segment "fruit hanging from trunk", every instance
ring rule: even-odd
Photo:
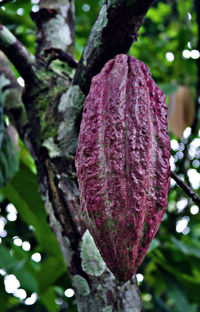
[[[100,73],[93,78],[89,93],[85,101],[84,106],[76,158],[76,163],[82,211],[84,220],[96,243],[108,267],[119,280],[126,281],[131,278],[141,263],[153,238],[157,231],[168,203],[167,199],[170,180],[170,168],[169,164],[170,150],[167,121],[167,110],[164,93],[159,89],[153,80],[147,66],[133,57],[121,54],[106,63]]]

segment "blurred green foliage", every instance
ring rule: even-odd
[[[1,210],[0,225],[0,312],[14,312],[32,311],[36,312],[77,311],[74,296],[68,298],[63,292],[72,288],[65,266],[59,245],[46,220],[46,215],[38,188],[35,166],[31,157],[24,145],[20,142],[20,151],[19,155],[20,165],[18,172],[0,191]],[[158,233],[153,241],[146,257],[137,274],[141,292],[146,311],[153,312],[200,312],[200,217],[199,208],[172,180],[169,196],[169,205]],[[131,48],[130,54],[143,61],[148,65],[155,80],[167,95],[167,100],[180,84],[188,86],[195,98],[197,77],[197,60],[191,57],[183,57],[197,48],[198,31],[193,1],[177,0],[157,1],[149,11],[140,30],[138,40]],[[200,162],[200,134],[198,125],[195,132],[191,134],[190,127],[185,130],[183,138],[179,140],[170,131],[171,141],[172,169],[178,174],[199,193],[200,179],[199,166]],[[29,13],[38,9],[38,0],[18,0],[7,3],[0,11],[0,19],[33,54],[35,49],[35,26],[30,17]],[[76,20],[76,59],[80,57],[92,26],[103,2],[90,0],[75,0]],[[18,289],[24,289],[26,293],[8,288],[8,280],[16,277],[19,282]]]

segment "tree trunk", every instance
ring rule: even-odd
[[[24,117],[15,121],[12,109],[7,108],[7,112],[27,145],[34,158],[37,167],[40,190],[49,219],[49,224],[55,233],[62,250],[71,280],[76,292],[78,311],[84,312],[109,312],[113,311],[125,312],[142,311],[142,305],[140,295],[135,277],[125,283],[120,283],[107,268],[89,232],[87,231],[81,216],[78,187],[74,162],[83,103],[90,86],[91,78],[98,73],[107,60],[120,53],[126,53],[137,36],[138,30],[147,11],[153,1],[125,0],[105,1],[98,18],[92,30],[81,59],[78,65],[71,54],[74,50],[74,31],[73,16],[74,12],[72,0],[66,1],[40,0],[40,11],[31,15],[37,26],[37,48],[35,57],[29,55],[13,35],[4,27],[0,26],[0,48],[12,62],[25,80],[26,86],[22,94],[23,104],[19,99],[16,105]],[[58,60],[65,67],[65,71],[58,68]],[[3,71],[12,82],[15,77],[9,78],[8,71]],[[76,68],[72,75],[68,67]],[[19,93],[20,89],[14,90]]]

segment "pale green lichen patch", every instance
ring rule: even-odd
[[[55,48],[59,48],[65,50],[66,50],[67,46],[68,46],[73,43],[72,42],[71,34],[69,26],[66,23],[64,17],[60,16],[62,15],[57,15],[56,18],[51,19],[47,24],[45,30],[47,38],[48,38],[52,41],[51,42]]]
[[[87,64],[87,57],[86,59],[87,51],[86,52],[87,48],[85,48],[84,52],[86,53],[83,53],[83,64],[86,68]],[[88,50],[89,50],[89,49],[88,48]]]
[[[102,291],[103,289],[103,287],[100,283],[97,287],[98,292],[99,291]]]
[[[103,312],[112,312],[113,310],[112,306],[109,305],[109,306],[104,307],[102,311]]]
[[[100,254],[98,248],[97,248],[93,239],[89,231],[87,230],[83,236],[82,240],[81,249],[82,268],[88,275],[95,276],[100,276],[104,271],[106,267],[105,263]]]
[[[102,8],[102,9],[96,24],[95,27],[96,25],[96,30],[98,31],[102,31],[102,30],[107,24],[108,19],[107,16],[107,7],[105,4]]]
[[[84,296],[84,297],[89,295],[90,293],[90,291],[89,286],[87,282],[83,277],[79,275],[75,275],[73,278],[73,285],[78,293],[83,296]]]
[[[85,96],[78,85],[73,85],[75,86],[71,86],[61,97],[60,102],[58,108],[59,112],[66,112],[67,116],[69,115],[69,109],[71,115],[81,109]]]
[[[61,143],[62,141],[62,146],[64,147],[65,153],[66,155],[71,154],[72,154],[76,151],[77,145],[77,134],[75,124],[78,116],[80,115],[84,100],[85,96],[80,89],[79,86],[76,85],[71,87],[70,88],[61,98],[58,110],[64,114],[64,121],[60,123],[58,130],[58,139]]]
[[[0,99],[1,105],[4,105],[5,100],[7,93],[8,95],[9,90],[7,90],[3,91],[3,89],[6,85],[10,84],[10,80],[8,80],[4,74],[1,74],[0,77]]]
[[[63,94],[60,99],[60,101],[58,107],[58,111],[61,112],[66,112],[67,106],[68,106],[69,96],[71,92],[71,88],[70,88],[66,91],[68,92],[63,93]]]
[[[72,106],[77,108],[80,109],[82,107],[85,96],[78,85],[75,85],[71,87],[71,100]]]
[[[54,142],[53,138],[51,137],[47,139],[43,142],[42,146],[46,147],[48,149],[50,158],[53,158],[61,156],[61,152],[57,145]]]
[[[67,127],[68,128],[65,122],[60,122],[58,132],[58,140],[60,140],[61,141],[64,137],[67,131]]]
[[[55,60],[51,63],[50,67],[52,71],[53,70],[56,74],[65,79],[66,79],[66,75],[72,79],[74,74],[74,70],[67,64],[64,62],[60,60]]]
[[[105,5],[103,5],[98,18],[95,24],[93,29],[92,34],[89,39],[89,43],[86,46],[83,53],[83,65],[86,66],[87,66],[87,61],[90,55],[90,52],[97,48],[101,45],[101,39],[102,29],[106,26],[108,21],[107,14],[107,6]],[[91,44],[93,47],[93,49],[91,49]]]
[[[109,0],[108,3],[108,7],[109,7],[116,4],[117,1],[115,0]]]
[[[16,38],[15,37],[6,27],[2,26],[2,28],[0,30],[0,35],[1,41],[5,48],[6,47],[7,47],[16,42]]]

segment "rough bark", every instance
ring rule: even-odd
[[[26,85],[22,96],[28,122],[28,126],[23,128],[23,135],[34,158],[37,166],[40,189],[49,218],[49,223],[56,235],[62,250],[70,276],[76,292],[78,311],[97,312],[103,311],[108,312],[112,311],[119,312],[142,311],[142,304],[135,277],[125,283],[119,283],[107,268],[81,218],[80,212],[78,188],[75,170],[74,161],[81,116],[82,105],[89,88],[92,76],[97,73],[108,59],[119,53],[126,52],[137,37],[137,32],[152,1],[126,0],[106,1],[93,28],[79,65],[75,74],[63,60],[59,60],[61,66],[58,68],[56,61],[50,62],[45,50],[54,51],[72,52],[74,40],[73,25],[73,2],[64,0],[56,1],[44,0],[40,2],[40,11],[33,16],[37,26],[37,46],[36,59],[29,55],[14,38],[7,34],[11,41],[1,40],[1,35],[5,33],[5,28],[0,28],[0,46],[24,77]],[[21,65],[17,65],[10,52],[15,45],[16,57]],[[21,67],[24,60],[31,75],[32,80]],[[60,32],[60,36],[55,37],[56,29],[61,27],[67,31]],[[19,131],[21,125],[16,125]]]
[[[60,0],[56,1],[48,0],[40,0],[40,10],[35,13],[31,12],[31,18],[35,21],[37,28],[37,49],[36,53],[38,56],[44,54],[45,50],[51,47],[57,48],[73,53],[74,51],[74,5],[72,0]]]
[[[84,93],[88,93],[90,85],[91,78],[99,72],[105,63],[116,55],[122,53],[127,53],[133,42],[137,40],[138,35],[138,31],[149,7],[153,2],[153,0],[138,1],[136,0],[106,0],[102,7],[97,20],[92,29],[87,43],[85,47],[74,78],[74,84],[78,84]]]

